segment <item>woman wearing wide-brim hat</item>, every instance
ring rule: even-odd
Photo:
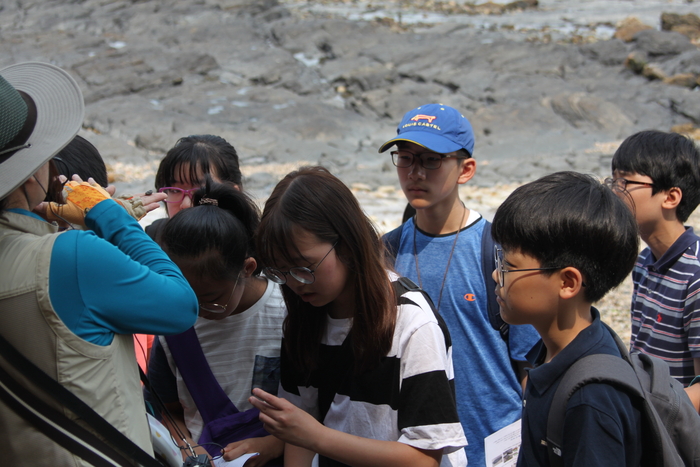
[[[196,297],[179,270],[126,212],[99,187],[74,182],[68,191],[84,214],[84,222],[91,231],[73,230],[57,233],[57,227],[32,212],[55,187],[50,159],[72,139],[81,127],[84,113],[83,97],[77,84],[65,71],[48,64],[31,62],[14,65],[0,70],[0,334],[12,345],[50,376],[66,387],[147,452],[152,451],[131,333],[178,334],[191,327],[197,318],[198,308]],[[81,461],[59,448],[0,403],[0,435],[4,464],[42,466],[81,465]]]

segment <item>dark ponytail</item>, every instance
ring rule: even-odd
[[[194,194],[193,201],[194,207],[180,211],[166,223],[159,241],[163,249],[174,259],[192,260],[198,270],[199,276],[221,279],[234,279],[243,268],[245,259],[255,256],[253,235],[259,223],[260,215],[258,207],[248,196],[240,191],[231,183],[215,183],[207,176],[204,187]]]

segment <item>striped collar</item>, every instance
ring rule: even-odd
[[[650,270],[664,273],[666,271],[676,262],[691,245],[700,241],[700,237],[694,234],[693,227],[686,227],[685,231],[662,256],[661,258],[653,262],[654,258],[652,253],[650,252],[647,260],[643,266]]]

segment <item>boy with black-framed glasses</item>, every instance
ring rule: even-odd
[[[558,172],[522,186],[514,191],[497,210],[492,227],[493,239],[502,246],[502,255],[492,277],[499,283],[496,291],[503,319],[510,324],[532,324],[542,338],[527,356],[531,364],[523,402],[522,435],[518,466],[550,466],[550,449],[547,434],[550,408],[558,387],[567,371],[576,362],[587,355],[605,354],[621,356],[612,334],[601,322],[599,312],[592,305],[624,280],[633,267],[639,244],[635,220],[623,202],[608,188],[592,177],[572,172]],[[642,465],[642,417],[638,402],[624,390],[611,384],[591,383],[580,388],[569,398],[566,408],[560,456],[565,467],[602,465],[632,467]]]
[[[469,444],[466,449],[469,466],[483,467],[492,463],[492,459],[485,459],[485,437],[518,421],[521,413],[522,383],[524,378],[525,354],[539,338],[532,326],[509,326],[498,318],[498,307],[494,294],[495,284],[490,276],[493,269],[493,244],[489,232],[490,224],[478,212],[468,209],[459,198],[459,186],[474,178],[477,163],[474,157],[474,134],[470,123],[457,109],[441,104],[427,104],[407,112],[397,127],[398,135],[382,145],[378,152],[385,152],[390,149],[401,187],[416,214],[397,229],[385,235],[383,239],[394,258],[396,270],[422,287],[432,298],[452,337],[456,400],[460,419]]]
[[[631,349],[661,358],[669,364],[672,376],[687,386],[696,374],[700,374],[700,242],[692,227],[685,227],[684,223],[700,202],[700,151],[692,140],[680,134],[655,131],[643,131],[626,138],[615,153],[612,162],[612,177],[609,184],[627,204],[634,214],[639,228],[639,234],[647,246],[639,255],[632,274],[634,286],[631,309],[632,328]]]

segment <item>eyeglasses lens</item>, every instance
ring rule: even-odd
[[[505,274],[503,266],[503,253],[501,249],[495,246],[495,252],[494,256],[496,269],[498,272],[499,282],[499,286],[502,287],[504,286],[504,282]]]
[[[210,303],[211,304],[201,304],[200,302],[200,309],[210,312],[215,313],[223,313],[226,311],[226,307],[222,305]]]
[[[184,195],[184,190],[174,187],[169,187],[165,188],[162,188],[158,191],[167,195],[165,202],[168,203],[179,203],[183,201]]]
[[[263,271],[266,277],[272,281],[279,284],[283,284],[286,282],[286,278],[285,274],[278,270],[273,268],[265,267]]]
[[[406,168],[410,167],[413,163],[413,154],[402,151],[392,151],[391,153],[392,157],[392,161],[395,166],[401,168]]]
[[[624,191],[626,187],[626,185],[625,180],[620,178],[616,179],[611,178],[607,178],[604,180],[604,184],[609,188],[614,191]]]
[[[296,267],[290,269],[289,273],[298,281],[305,284],[310,284],[315,281],[315,277],[312,271],[307,268],[301,267]]]
[[[297,281],[305,284],[310,284],[316,281],[313,273],[310,269],[303,267],[296,267],[292,268],[286,273],[274,268],[267,267],[262,270],[268,278],[274,282],[280,284],[284,284],[288,281],[286,275],[289,274]]]
[[[412,166],[417,158],[423,168],[431,170],[439,168],[442,162],[443,156],[440,154],[432,152],[427,152],[416,154],[406,151],[400,150],[391,152],[393,162],[396,167],[403,168],[408,168]]]
[[[285,284],[287,280],[285,275],[289,274],[297,281],[304,284],[311,284],[315,282],[314,272],[328,256],[337,244],[337,240],[331,247],[326,254],[315,266],[314,270],[304,267],[292,267],[287,273],[274,268],[267,267],[263,269],[267,277],[279,284]]]

